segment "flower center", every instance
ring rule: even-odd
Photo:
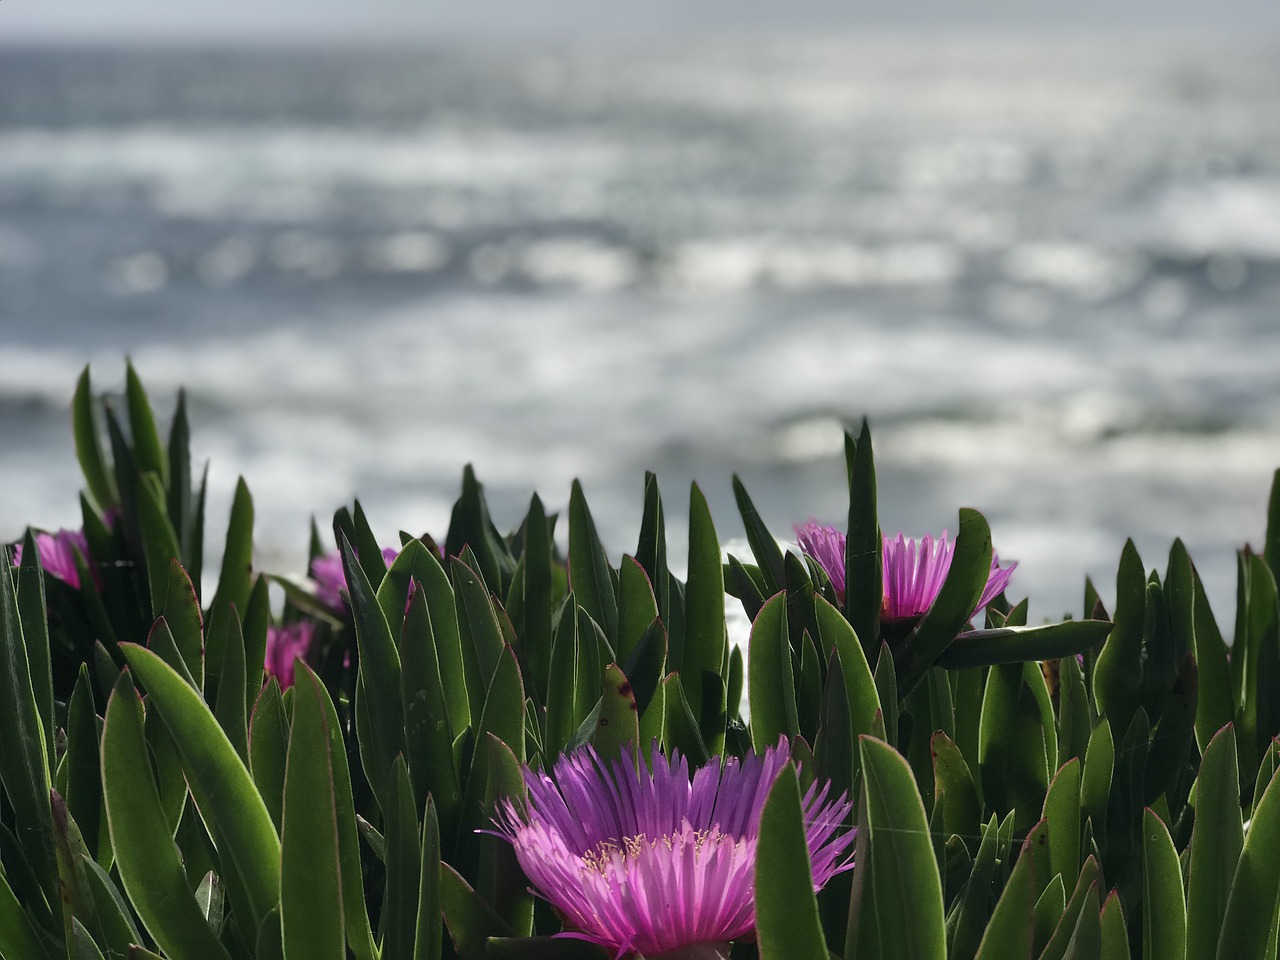
[[[703,855],[704,849],[714,849],[726,843],[732,845],[737,841],[714,826],[708,829],[695,829],[686,821],[680,830],[652,838],[642,833],[617,839],[607,839],[581,854],[582,864],[589,871],[605,875],[611,872],[611,868],[621,867],[628,861],[638,859],[655,850],[673,851],[679,853],[692,852],[695,862]]]

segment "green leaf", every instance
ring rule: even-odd
[[[749,644],[748,665],[748,694],[751,719],[751,738],[753,749],[759,754],[776,744],[781,735],[796,736],[799,732],[799,726],[792,669],[785,593],[780,593],[768,600],[752,626]]]
[[[212,932],[188,886],[179,850],[173,840],[153,776],[145,739],[142,706],[128,672],[121,673],[108,703],[102,741],[104,796],[116,866],[129,899],[151,937],[172,960],[229,960],[228,954]]]
[[[285,775],[283,818],[280,846],[280,915],[285,960],[341,960],[345,958],[343,909],[334,785],[323,686],[312,670],[304,662],[296,683]]]
[[[169,518],[178,536],[182,551],[180,555],[184,561],[191,558],[196,519],[192,511],[192,482],[190,448],[190,434],[185,391],[180,388],[174,415],[171,423],[167,455],[169,474],[166,506]]]
[[[951,563],[944,582],[928,612],[905,644],[897,664],[900,683],[904,690],[911,690],[923,676],[925,672],[952,643],[971,618],[988,580],[991,568],[992,548],[990,529],[983,515],[975,510],[964,508],[959,511],[959,525]],[[972,666],[977,664],[964,662],[961,666]]]
[[[221,646],[222,659],[214,705],[214,715],[242,761],[247,762],[248,757],[247,728],[246,676],[245,645],[240,619],[235,608],[230,608],[222,619],[225,629]]]
[[[1130,960],[1131,956],[1129,950],[1128,935],[1124,919],[1123,909],[1117,892],[1113,890],[1106,898],[1101,911],[1101,949],[1100,960]]]
[[[738,508],[742,518],[748,542],[763,578],[763,596],[771,596],[785,587],[784,562],[783,553],[776,540],[768,529],[738,476],[735,474],[732,479],[733,489]]]
[[[757,941],[761,960],[827,960],[827,951],[815,896],[799,786],[794,764],[788,761],[770,788],[761,817],[758,839],[755,876]]]
[[[650,623],[629,656],[623,660],[622,670],[630,681],[638,712],[643,716],[656,694],[663,675],[666,658],[666,634],[660,620],[656,617]]]
[[[364,725],[366,735],[360,738],[360,757],[371,787],[381,807],[394,757],[405,750],[403,705],[400,697],[401,681],[400,657],[371,585],[345,536],[338,532],[344,571],[349,590],[359,654],[359,687],[356,700],[357,730],[361,730],[361,715],[367,718]]]
[[[218,584],[212,605],[213,610],[229,605],[234,606],[239,612],[246,609],[252,585],[252,543],[254,519],[253,501],[243,477],[238,479],[231,510]]]
[[[707,502],[697,484],[692,484],[689,493],[689,580],[685,587],[685,657],[680,670],[690,681],[684,688],[695,717],[703,717],[703,699],[700,678],[701,672],[720,673],[723,666],[728,640],[724,627],[724,576],[718,539]],[[709,737],[704,727],[703,736]]]
[[[165,492],[158,478],[153,475],[146,475],[140,478],[137,491],[137,520],[147,572],[152,616],[160,615],[167,590],[170,563],[182,556],[176,533],[166,513]]]
[[[167,581],[160,605],[160,614],[167,623],[176,647],[189,673],[194,679],[197,689],[203,689],[204,660],[203,655],[204,640],[202,615],[196,590],[187,572],[176,558],[169,565]]]
[[[543,702],[547,697],[548,668],[552,639],[553,582],[551,529],[541,499],[534,493],[524,525],[525,541],[522,557],[523,599],[519,631],[529,669],[531,686],[538,691],[538,696]]]
[[[1233,721],[1235,714],[1235,698],[1227,649],[1212,612],[1202,581],[1193,569],[1193,588],[1194,648],[1198,674],[1196,729],[1197,744],[1203,753],[1209,742],[1223,726]]]
[[[174,671],[152,652],[133,644],[122,644],[125,657],[144,687],[174,741],[194,800],[226,870],[234,870],[234,879],[224,874],[234,906],[241,898],[249,911],[248,919],[256,929],[280,898],[280,847],[275,828],[243,762],[199,695]]]
[[[49,956],[41,944],[40,934],[18,900],[3,873],[0,873],[0,956],[9,957],[29,957],[34,960]]]
[[[1111,622],[1095,620],[1070,620],[1057,623],[1028,627],[1007,627],[968,631],[957,636],[936,661],[939,666],[955,669],[1004,663],[1070,658],[1101,643],[1113,628]]]
[[[1088,889],[1073,932],[1062,960],[1095,960],[1101,952],[1101,926],[1098,887],[1096,881]]]
[[[1065,886],[1062,875],[1058,874],[1054,876],[1051,882],[1037,901],[1035,909],[1035,934],[1031,957],[1038,956],[1047,944],[1060,920],[1065,910],[1066,902]]]
[[[956,744],[942,731],[937,731],[931,738],[936,804],[941,804],[943,811],[943,829],[946,834],[972,838],[979,833],[981,808],[970,769]]]
[[[893,932],[882,940],[884,960],[946,960],[946,943],[942,891],[924,809],[908,762],[886,744],[864,735],[860,738],[861,764],[866,795],[873,895],[879,930]]]
[[[692,767],[698,767],[708,762],[711,756],[702,737],[697,723],[693,716],[683,689],[683,685],[679,673],[671,673],[661,684],[661,697],[665,708],[664,717],[664,745],[668,750],[677,749],[688,758]]]
[[[449,863],[441,863],[441,903],[444,916],[455,950],[460,960],[483,960],[487,956],[486,941],[491,937],[509,937],[515,934],[505,923],[476,893],[457,871]]]
[[[29,660],[9,562],[0,562],[0,776],[10,803],[15,834],[31,861],[35,874],[50,908],[59,904],[59,896],[49,795],[51,785],[49,777],[50,759],[47,752],[45,731],[33,686]]]
[[[604,549],[600,541],[580,483],[575,479],[572,484],[569,508],[569,572],[571,587],[578,602],[604,630],[611,643],[616,641],[618,633],[618,606],[613,584],[613,575]]]
[[[417,931],[417,912],[421,881],[421,844],[413,792],[403,758],[398,756],[393,764],[386,811],[386,885],[381,916],[381,960],[411,960]]]
[[[68,708],[66,759],[68,774],[66,801],[73,818],[79,825],[87,847],[97,861],[108,867],[111,861],[109,838],[101,828],[103,817],[99,733],[95,714],[87,665],[81,663]]]
[[[116,504],[118,500],[107,465],[94,412],[89,368],[87,364],[78,379],[73,402],[73,424],[76,454],[90,493],[100,508],[105,509]]]
[[[1092,820],[1095,837],[1106,837],[1108,801],[1113,778],[1115,754],[1114,740],[1108,723],[1102,722],[1095,727],[1089,739],[1082,775],[1080,791],[1081,814],[1084,820]]]
[[[1060,763],[1075,757],[1084,758],[1091,733],[1093,724],[1091,709],[1081,667],[1075,657],[1070,656],[1058,660],[1059,744],[1058,754]]]
[[[639,735],[639,720],[636,700],[629,681],[617,664],[609,664],[605,669],[601,705],[592,742],[600,756],[608,758],[618,755],[624,745],[630,744],[633,753],[637,750]]]
[[[871,732],[874,715],[881,706],[874,678],[857,634],[839,611],[822,597],[814,596],[814,611],[823,650],[828,651],[834,648],[839,651],[850,711],[851,732],[854,737]]]
[[[22,565],[18,567],[17,600],[22,632],[27,655],[32,689],[44,738],[46,759],[51,765],[55,757],[54,742],[54,701],[51,656],[43,578],[39,563],[39,554],[32,531],[28,529],[25,539]]]
[[[1109,717],[1118,729],[1126,729],[1138,704],[1143,671],[1143,647],[1146,600],[1146,579],[1141,560],[1133,543],[1130,539],[1123,550],[1117,575],[1117,599],[1113,627],[1098,657],[1093,676],[1094,695],[1100,711]]]
[[[1274,853],[1280,846],[1280,777],[1273,776],[1261,799],[1256,805],[1240,856],[1223,919],[1216,955],[1219,960],[1261,960],[1266,954],[1268,939],[1277,906],[1277,893],[1280,889],[1280,860]]]
[[[503,539],[496,529],[490,517],[482,486],[478,481],[470,464],[464,466],[461,495],[454,508],[446,541],[446,556],[457,557],[468,547],[475,557],[475,568],[493,590],[504,595],[511,574],[514,569],[514,563]]]
[[[414,797],[424,797],[429,793],[434,795],[449,836],[456,829],[461,793],[452,747],[456,735],[450,720],[444,683],[437,654],[439,645],[428,610],[424,589],[413,594],[404,623],[401,645],[403,697],[405,705],[405,737]]]
[[[485,693],[494,670],[501,658],[504,642],[486,585],[478,573],[457,557],[451,559],[451,570],[458,611],[462,657],[466,672],[466,686],[469,696],[469,715],[473,724],[483,712]]]
[[[441,855],[440,829],[433,797],[427,796],[425,816],[422,828],[422,843],[420,855],[421,873],[413,960],[440,960],[442,954]]]
[[[1190,840],[1187,892],[1187,957],[1213,957],[1221,932],[1221,926],[1244,841],[1244,834],[1241,816],[1239,778],[1234,727],[1228,724],[1209,741],[1201,759],[1196,788],[1194,829]]]
[[[1091,956],[1096,957],[1100,949],[1100,943],[1092,955],[1078,952],[1093,930],[1086,925],[1081,939],[1075,940],[1082,916],[1091,912],[1095,923],[1099,921],[1097,889],[1100,873],[1096,860],[1091,855],[1083,865],[1074,890],[1068,902],[1058,925],[1038,960],[1065,960],[1071,956],[1073,939],[1076,944],[1076,960],[1086,960]],[[1099,930],[1098,941],[1102,937]]]
[[[619,609],[619,633],[616,653],[620,663],[626,663],[634,654],[659,614],[656,597],[648,575],[639,561],[632,557],[624,556],[620,570]]]
[[[1186,912],[1182,876],[1177,852],[1165,824],[1147,807],[1143,817],[1143,960],[1179,960],[1186,956]]]
[[[351,541],[359,560],[360,565],[375,592],[379,589],[387,570],[387,565],[382,553],[382,549],[368,521],[360,502],[356,499],[352,515],[352,528],[355,534]]]
[[[849,474],[849,507],[845,561],[846,571],[845,614],[863,645],[864,652],[870,662],[878,647],[880,637],[879,620],[883,596],[882,557],[883,544],[878,518],[874,461],[869,426],[864,419],[861,433],[853,452]]]
[[[463,814],[458,836],[458,849],[475,850],[475,829],[487,829],[490,825],[483,803],[489,777],[489,752],[484,746],[487,734],[491,734],[510,748],[518,761],[523,761],[525,754],[525,699],[522,678],[514,651],[508,644],[490,682],[479,724],[475,732],[477,745],[472,757],[470,770],[464,782]]]
[[[143,472],[154,472],[164,486],[168,486],[168,464],[147,394],[130,361],[126,361],[126,398],[135,459],[139,470]]]
[[[388,578],[394,580],[402,575],[401,559],[407,559],[412,574],[424,596],[431,623],[431,633],[450,721],[450,730],[455,737],[471,723],[472,717],[468,696],[468,683],[464,661],[456,598],[450,579],[436,554],[419,541],[408,544],[388,573]]]
[[[518,936],[527,936],[533,933],[533,898],[512,845],[491,832],[484,832],[480,838],[479,862],[476,889]],[[484,797],[484,811],[487,825],[491,826],[500,805],[510,801],[523,808],[527,800],[523,766],[510,747],[489,733],[482,747],[488,753],[487,776]]]
[[[1065,882],[1077,875],[1081,859],[1081,845],[1080,841],[1082,765],[1079,758],[1072,758],[1059,769],[1049,787],[1045,798],[1043,814],[1047,821],[1050,852],[1051,875],[1061,875]]]
[[[1048,742],[1054,731],[1045,728],[1043,714],[1037,693],[1045,691],[1038,664],[997,664],[989,670],[983,702],[978,752],[983,796],[989,808],[1002,812],[1016,809],[1016,825],[1030,826],[1040,814],[1049,782],[1052,761]]]
[[[277,832],[282,828],[285,776],[289,730],[278,680],[273,676],[263,687],[254,707],[249,730],[249,765],[255,785],[267,808]]]
[[[1024,842],[1011,875],[995,907],[977,953],[977,960],[1027,960],[1031,957],[1035,927],[1036,887],[1034,844],[1043,841],[1043,821],[1039,830],[1033,830]],[[1052,843],[1052,832],[1048,836]]]
[[[658,613],[668,631],[672,629],[670,597],[670,574],[667,567],[665,529],[662,503],[656,477],[652,472],[645,472],[644,505],[636,554],[636,558],[646,572],[653,587]]]

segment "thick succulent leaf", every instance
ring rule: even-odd
[[[131,363],[126,362],[126,396],[134,456],[139,470],[143,472],[153,472],[167,486],[168,464],[150,402],[144,388]]]
[[[282,826],[282,819],[287,751],[290,735],[280,687],[276,678],[272,677],[262,689],[254,708],[249,729],[249,765],[255,785],[278,832]]]
[[[0,630],[0,776],[13,811],[14,832],[26,852],[50,909],[59,902],[59,896],[49,795],[51,785],[49,773],[51,758],[47,752],[47,739],[33,685],[30,664],[9,563],[0,558]]]
[[[952,669],[1036,660],[1049,660],[1070,657],[1096,646],[1106,638],[1112,629],[1111,622],[1098,620],[1069,620],[1040,626],[1014,626],[968,631],[960,634],[937,658],[937,665]]]
[[[413,960],[440,960],[442,955],[443,921],[441,898],[441,852],[440,827],[432,797],[428,795],[422,829],[422,843],[419,859],[421,870]]]
[[[461,792],[452,749],[455,734],[449,715],[444,682],[437,653],[438,643],[423,591],[418,591],[411,597],[408,614],[404,618],[401,644],[403,697],[405,705],[405,736],[414,795],[420,798],[432,793],[440,806],[440,815],[450,831],[456,828]]]
[[[1051,875],[1062,875],[1065,883],[1076,876],[1081,860],[1081,846],[1080,842],[1081,820],[1080,806],[1082,775],[1082,765],[1079,758],[1072,758],[1059,769],[1049,787],[1045,800],[1043,812],[1049,827],[1048,833],[1050,852]]]
[[[99,735],[87,665],[81,663],[68,708],[66,732],[66,761],[67,771],[66,802],[72,816],[79,825],[88,849],[97,862],[109,867],[111,860],[109,839],[102,827],[105,815],[102,803],[102,790]]]
[[[89,368],[87,364],[78,379],[73,402],[73,425],[76,454],[89,491],[99,507],[105,509],[117,503],[117,497],[106,461],[94,409]]]
[[[238,480],[233,499],[218,583],[212,606],[215,610],[227,606],[234,606],[239,612],[246,609],[252,585],[252,558],[254,515],[253,499],[242,476]]]
[[[284,960],[342,960],[346,957],[338,832],[327,713],[323,701],[325,695],[320,679],[303,663],[296,683],[286,765],[280,853],[280,912]]]
[[[46,607],[43,576],[39,563],[39,554],[32,531],[28,529],[25,538],[22,563],[15,572],[17,577],[17,600],[22,631],[29,667],[32,690],[45,742],[45,758],[52,765],[56,756],[54,748],[54,701],[51,656],[48,627],[48,611]]]
[[[639,739],[639,717],[636,699],[629,680],[616,664],[610,664],[605,668],[600,710],[597,719],[597,727],[591,739],[593,745],[601,756],[610,757],[618,755],[623,746],[629,744],[634,751]]]
[[[973,837],[979,834],[981,808],[971,771],[958,747],[943,731],[937,731],[931,739],[931,744],[935,789],[935,804],[941,804],[943,811],[943,827],[945,834]]]
[[[515,934],[449,863],[441,863],[441,905],[448,931],[459,960],[483,960],[487,956],[486,943],[490,937],[511,937]]]
[[[766,602],[752,627],[749,644],[748,667],[748,694],[751,717],[751,738],[754,751],[761,753],[776,744],[781,735],[793,736],[799,734],[799,725],[787,619],[786,594],[779,593]]]
[[[1091,909],[1097,923],[1099,911],[1097,889],[1100,873],[1097,861],[1090,856],[1084,863],[1074,889],[1057,927],[1038,960],[1066,960],[1070,953],[1082,915]],[[1077,955],[1077,960],[1086,960],[1089,954]],[[1091,933],[1091,929],[1086,925],[1085,938]]]
[[[1034,848],[1035,844],[1044,842],[1044,821],[1030,833],[1024,843],[1011,875],[994,909],[976,956],[978,960],[1030,960],[1034,941],[1036,896],[1037,887]]]
[[[1189,850],[1187,905],[1187,956],[1193,958],[1214,956],[1221,931],[1221,926],[1244,840],[1241,816],[1238,766],[1234,728],[1228,724],[1210,740],[1201,759],[1196,787],[1195,820]]]
[[[533,897],[511,844],[486,829],[479,840],[479,867],[476,886],[477,891],[518,937],[533,934]],[[512,800],[520,808],[526,803],[526,792],[523,766],[510,747],[490,733],[482,746],[488,753],[487,779],[484,797],[484,810],[490,824],[500,805]]]
[[[924,809],[909,764],[887,744],[864,735],[860,739],[861,763],[867,807],[873,897],[880,931],[890,931],[892,936],[882,936],[882,960],[943,960],[946,956],[945,924],[941,886]]]
[[[404,752],[404,713],[401,698],[401,666],[399,654],[373,589],[349,542],[339,533],[344,573],[349,589],[359,653],[359,688],[356,702],[357,730],[360,735],[360,756],[370,786],[381,804],[395,756]]]
[[[815,896],[798,781],[794,765],[789,761],[771,787],[761,816],[755,871],[757,942],[761,960],[827,960],[827,951]]]
[[[181,857],[173,838],[151,770],[145,738],[142,706],[128,672],[120,676],[108,704],[102,739],[104,796],[116,866],[129,899],[150,935],[172,960],[229,960],[229,956],[208,925],[188,885]]]
[[[1117,891],[1112,891],[1106,898],[1101,911],[1101,949],[1100,960],[1131,960],[1127,929],[1125,923],[1123,909]]]
[[[1194,646],[1198,675],[1196,726],[1197,743],[1202,753],[1206,750],[1209,742],[1224,725],[1232,722],[1235,716],[1235,698],[1228,651],[1209,604],[1202,581],[1193,568],[1194,584],[1193,615],[1194,619]]]
[[[203,701],[180,676],[152,652],[133,644],[122,644],[122,650],[173,739],[198,810],[218,850],[222,863],[236,875],[228,880],[233,905],[241,893],[250,911],[250,921],[256,928],[280,900],[280,852],[278,834],[243,762]]]
[[[1216,955],[1219,960],[1262,960],[1266,955],[1269,935],[1280,891],[1280,860],[1275,853],[1280,847],[1280,777],[1274,776],[1256,805],[1239,859],[1223,919]]]
[[[570,583],[578,602],[604,630],[611,643],[616,642],[618,627],[618,604],[613,582],[614,574],[610,567],[605,550],[600,541],[580,483],[575,479],[572,485],[569,506],[569,567]]]
[[[386,869],[386,884],[381,914],[380,933],[382,960],[411,960],[417,931],[417,912],[421,878],[421,844],[416,809],[407,768],[402,757],[397,757],[393,767],[385,813]]]
[[[875,469],[869,424],[864,420],[860,436],[853,447],[849,473],[849,504],[845,564],[846,571],[845,614],[863,645],[864,652],[870,662],[879,646],[879,621],[883,595],[882,564],[882,538],[878,520]],[[846,442],[852,445],[852,438],[846,434]]]
[[[1111,718],[1117,729],[1126,729],[1138,704],[1143,672],[1143,646],[1147,583],[1141,559],[1133,543],[1130,539],[1123,549],[1117,575],[1117,600],[1112,629],[1098,657],[1093,676],[1094,695],[1100,711]]]
[[[1143,815],[1143,960],[1182,960],[1186,955],[1186,913],[1182,875],[1177,852],[1165,823],[1148,807]]]
[[[680,668],[687,679],[685,690],[695,717],[704,716],[700,678],[703,672],[720,674],[726,656],[727,640],[725,621],[725,594],[719,542],[705,497],[696,484],[691,485],[690,507],[688,576],[685,599],[685,642],[684,659]],[[704,728],[703,732],[713,750],[708,730]]]
[[[461,649],[469,698],[469,715],[473,725],[483,713],[485,693],[494,670],[501,658],[504,642],[501,628],[491,602],[488,588],[478,572],[461,559],[453,557],[450,566],[457,607]]]
[[[763,580],[763,596],[771,596],[785,587],[784,563],[783,553],[777,541],[769,531],[739,477],[735,474],[732,479],[733,489],[738,508],[742,518],[747,539]]]
[[[204,648],[203,619],[197,594],[190,577],[177,559],[172,559],[169,565],[167,581],[159,614],[167,623],[177,650],[181,656],[188,672],[195,680],[197,689],[203,689]]]

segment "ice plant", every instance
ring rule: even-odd
[[[945,530],[936,540],[928,534],[918,541],[899,533],[896,538],[884,537],[882,558],[883,580],[882,621],[891,626],[908,625],[922,617],[932,605],[943,585],[954,555],[955,545]],[[843,599],[845,588],[845,534],[811,520],[795,528],[802,551],[814,559],[828,576],[839,597]],[[993,551],[991,568],[985,587],[971,615],[983,609],[1005,589],[1017,564],[1002,565]]]
[[[289,688],[294,683],[296,659],[300,657],[305,659],[314,638],[315,624],[305,619],[281,626],[272,626],[268,628],[267,645],[264,667],[268,676],[275,676],[282,688]]]
[[[341,616],[346,613],[346,602],[343,594],[348,590],[340,552],[331,552],[315,557],[310,563],[310,575],[316,584],[315,596],[318,602],[336,615]],[[397,558],[398,551],[390,547],[382,548],[382,555],[385,562],[389,564]]]
[[[55,533],[37,532],[35,539],[36,549],[40,564],[46,573],[69,584],[72,588],[79,589],[80,580],[76,564],[76,550],[88,561],[90,556],[87,540],[82,530],[61,529]],[[23,548],[19,542],[14,551],[14,565],[21,565]]]
[[[728,942],[753,933],[755,921],[753,880],[760,816],[769,791],[789,756],[785,740],[761,756],[712,761],[690,777],[686,759],[677,755],[665,758],[654,744],[649,764],[636,764],[625,748],[619,757],[603,759],[589,746],[557,759],[552,776],[525,768],[527,800],[523,805],[508,800],[496,818],[499,834],[511,842],[521,866],[537,892],[560,912],[568,928],[564,934],[597,943],[620,958],[639,954],[647,958],[718,956]],[[815,889],[821,889],[835,874],[848,867],[852,831],[839,830],[852,808],[846,798],[828,799],[829,784],[815,782],[804,796],[803,809]]]

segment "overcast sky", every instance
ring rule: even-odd
[[[792,32],[881,27],[1108,27],[1124,30],[1159,28],[1280,33],[1279,0],[1071,0],[1054,3],[1023,0],[641,0],[620,4],[597,0],[377,0],[0,0],[0,42],[31,40],[260,40],[429,39],[460,34],[501,37],[679,30],[752,32],[783,29]]]

